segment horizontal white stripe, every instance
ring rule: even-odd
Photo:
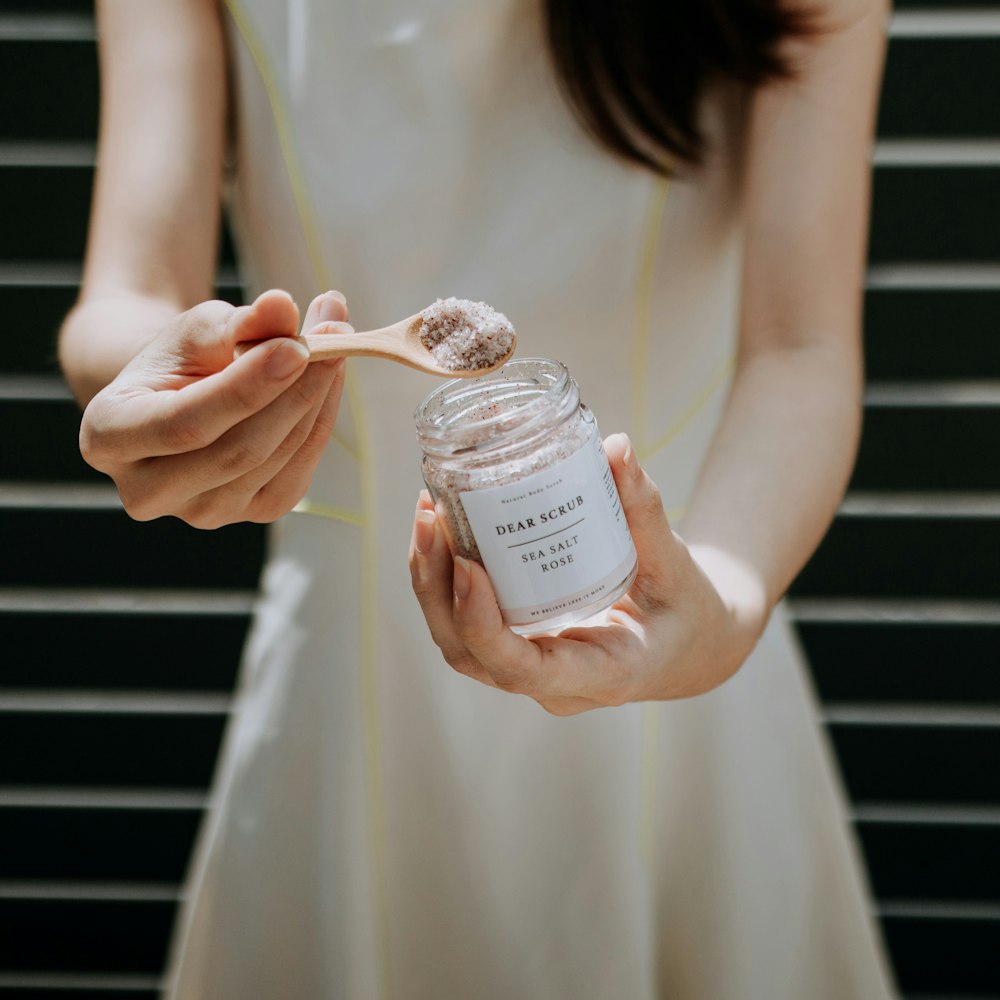
[[[209,807],[209,799],[205,794],[198,792],[140,788],[134,789],[114,789],[104,788],[0,786],[0,808],[48,808],[98,810],[148,810],[152,811],[201,810]]]
[[[891,139],[882,139],[875,144],[872,161],[876,167],[952,167],[979,166],[1000,167],[1000,140]]]
[[[0,375],[0,401],[36,400],[41,401],[65,401],[73,399],[72,393],[60,375]]]
[[[50,142],[40,141],[30,142],[0,141],[0,167],[94,167],[96,158],[96,149],[93,143],[68,142],[54,141]]]
[[[93,510],[122,509],[120,498],[113,484],[97,483],[78,484],[58,483],[0,483],[0,509],[62,509]]]
[[[922,517],[965,518],[1000,517],[1000,493],[888,493],[852,492],[845,497],[838,512],[843,517]]]
[[[10,40],[19,41],[92,41],[97,37],[94,19],[86,15],[58,14],[43,15],[15,14],[2,14],[0,18],[0,41]]]
[[[790,598],[787,604],[794,621],[805,623],[864,624],[924,624],[953,626],[976,625],[1000,625],[1000,601],[902,599],[896,598]]]
[[[1000,166],[1000,141],[987,139],[913,138],[879,138],[873,146],[872,159],[875,166],[956,166],[975,165]],[[36,140],[32,141],[0,140],[0,167],[92,167],[96,164],[97,147],[93,142]]]
[[[936,382],[927,381],[901,382],[872,382],[865,387],[864,401],[867,406],[887,407],[900,406],[923,406],[932,407],[955,406],[1000,406],[1000,380],[951,380]]]
[[[877,911],[880,917],[949,920],[977,920],[1000,921],[1000,904],[958,901],[946,902],[912,900],[880,900],[877,906]]]
[[[176,902],[180,895],[178,887],[169,883],[116,883],[0,881],[0,900],[53,900],[135,902]]]
[[[976,705],[949,706],[912,703],[847,703],[831,702],[822,706],[821,717],[828,723],[842,725],[858,724],[862,725],[939,727],[956,728],[1000,728],[1000,708],[989,708]]]
[[[7,989],[36,990],[98,990],[110,992],[142,991],[161,990],[161,982],[158,978],[148,976],[106,973],[91,974],[81,973],[70,973],[32,972],[24,973],[0,972],[0,988]]]
[[[181,589],[173,590],[62,588],[0,588],[0,613],[138,614],[243,616],[252,612],[255,596],[254,592],[245,590],[219,590]]]
[[[872,161],[875,166],[1000,166],[1000,141],[986,139],[903,138],[881,138],[876,140],[872,152]],[[93,142],[36,140],[32,141],[0,140],[0,167],[58,167],[91,168],[96,165],[97,147]]]
[[[889,24],[890,38],[913,38],[1000,37],[1000,10],[950,9],[931,10],[897,10],[892,14]]]
[[[1000,806],[951,806],[885,803],[867,803],[856,805],[851,814],[855,822],[870,824],[918,825],[967,826],[1000,826]]]
[[[0,263],[0,287],[71,286],[79,284],[81,277],[81,267],[80,263],[52,262],[42,262],[6,261]]]
[[[1000,35],[1000,11],[943,9],[939,10],[896,10],[889,20],[889,33],[892,38],[929,37],[992,37]],[[7,14],[0,16],[0,40],[53,40],[66,41],[93,40],[97,35],[92,17],[66,14],[50,15]]]
[[[872,265],[868,270],[866,278],[866,289],[873,290],[1000,290],[1000,265],[971,263],[963,264],[905,263]]]
[[[8,690],[0,692],[0,711],[14,713],[114,714],[119,715],[141,714],[158,715],[224,715],[228,713],[231,699],[226,695],[210,693],[167,693],[71,690]]]

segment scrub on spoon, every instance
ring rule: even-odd
[[[512,356],[516,343],[516,336],[513,326],[506,317],[485,303],[450,297],[438,300],[420,313],[378,330],[333,335],[308,333],[300,338],[310,350],[310,361],[349,356],[369,356],[393,360],[428,373],[452,377],[476,377],[495,371]]]

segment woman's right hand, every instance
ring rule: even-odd
[[[287,512],[303,497],[335,424],[344,375],[344,359],[308,363],[306,350],[294,338],[298,330],[299,311],[288,294],[274,290],[261,294],[251,305],[239,307],[216,301],[204,302],[174,318],[89,404],[84,412],[80,437],[81,452],[88,463],[113,478],[127,513],[139,521],[172,514],[198,528],[212,528],[239,521],[270,522]],[[346,302],[339,292],[328,292],[311,302],[302,328],[319,333],[349,330]],[[263,341],[234,360],[235,346],[248,341]]]

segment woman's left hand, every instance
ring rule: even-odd
[[[769,612],[763,588],[750,569],[726,553],[709,547],[689,547],[669,526],[657,487],[641,467],[626,435],[609,436],[605,447],[639,557],[637,578],[627,594],[608,611],[599,624],[570,627],[558,633],[523,638],[504,626],[488,576],[478,563],[452,556],[428,493],[420,495],[410,549],[412,584],[433,637],[448,663],[456,670],[492,687],[529,696],[554,715],[570,715],[602,706],[694,696],[718,686],[738,669],[755,644]]]

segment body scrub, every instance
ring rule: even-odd
[[[508,318],[485,303],[450,297],[445,299],[439,299],[421,313],[420,339],[438,364],[451,371],[469,371],[494,367],[511,352],[515,334],[514,329]]]
[[[450,380],[428,396],[416,412],[417,435],[423,451],[422,470],[426,485],[442,513],[454,553],[481,562],[490,577],[506,624],[523,634],[565,627],[603,610],[628,590],[636,574],[636,554],[593,413],[581,403],[578,386],[561,363],[547,359],[520,359],[476,380]]]

